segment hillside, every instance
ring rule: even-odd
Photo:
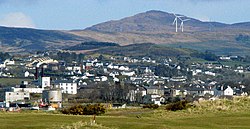
[[[119,46],[119,45],[115,43],[103,42],[89,41],[91,42],[86,42],[79,44],[77,44],[77,45],[66,48],[66,50],[74,50],[72,51],[77,50],[88,50],[97,49],[105,47],[108,47]]]
[[[132,16],[124,18],[120,20],[110,21],[95,25],[82,30],[61,31],[55,30],[44,30],[21,28],[14,28],[0,27],[0,51],[10,51],[18,52],[34,50],[59,49],[66,49],[81,43],[89,41],[116,43],[123,46],[124,45],[146,43],[151,43],[165,45],[171,47],[179,47],[190,48],[202,51],[208,50],[218,54],[228,54],[247,55],[250,51],[249,39],[245,38],[250,36],[250,22],[227,24],[216,22],[205,22],[186,16],[182,17],[182,19],[191,19],[188,21],[184,22],[184,32],[181,32],[180,27],[180,19],[178,22],[178,33],[175,32],[175,26],[172,24],[175,17],[174,14],[165,12],[152,10]],[[240,35],[242,35],[243,39],[237,40]]]
[[[153,11],[148,11],[144,13],[142,13],[116,21],[112,21],[106,22],[89,27],[84,30],[87,30],[101,32],[128,32],[147,31],[145,32],[152,31],[160,32],[165,31],[175,31],[175,26],[172,25],[173,21],[175,18],[174,14],[171,14],[166,12],[151,10]],[[185,26],[186,26],[185,30],[188,31],[194,31],[209,30],[209,27],[213,25],[213,27],[217,27],[221,28],[229,25],[221,23],[213,22],[203,22],[199,20],[192,18],[184,16],[182,19],[189,19],[191,20],[185,22]]]
[[[173,48],[157,45],[150,43],[145,43],[141,44],[134,44],[123,46],[114,46],[99,48],[98,50],[90,51],[89,54],[94,53],[104,54],[116,56],[122,56],[139,57],[156,57],[154,58],[162,57],[169,57],[186,56],[190,55],[192,52],[196,52],[195,51],[188,49]]]
[[[204,51],[208,50],[214,52],[218,54],[230,54],[245,55],[250,52],[250,46],[245,43],[234,40],[241,34],[248,36],[250,35],[250,25],[248,22],[244,23],[227,24],[216,22],[203,22],[199,20],[185,16],[181,19],[191,19],[188,21],[184,22],[184,32],[181,32],[178,26],[179,33],[175,33],[175,26],[172,24],[175,17],[173,14],[165,12],[152,10],[147,12],[138,14],[133,16],[114,21],[110,21],[98,24],[87,28],[83,30],[73,30],[68,32],[80,36],[85,36],[93,38],[97,41],[110,42],[115,42],[124,45],[132,44],[137,43],[150,43],[161,44],[169,46],[180,46],[199,50]],[[179,23],[180,26],[180,20]]]
[[[34,50],[55,49],[62,48],[80,43],[80,42],[92,40],[91,38],[85,37],[81,37],[71,34],[66,33],[61,31],[51,30],[42,30],[23,28],[16,28],[0,27],[0,50],[3,51],[21,51]]]

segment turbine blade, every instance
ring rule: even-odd
[[[173,22],[173,26],[174,25],[177,19],[175,18]]]

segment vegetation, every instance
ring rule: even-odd
[[[159,108],[159,105],[155,104],[145,104],[147,105],[143,105],[143,108],[155,109]]]
[[[28,79],[18,78],[0,78],[0,86],[11,86],[20,85],[22,81],[32,81],[32,79]]]
[[[68,46],[67,43],[69,43],[82,41],[85,40],[81,37],[67,33],[59,31],[49,30],[40,30],[25,28],[14,28],[0,27],[0,37],[2,44],[3,45],[7,45],[13,47],[18,47],[19,49],[23,48],[27,50],[46,50],[47,47],[51,49],[59,48],[62,47]],[[57,42],[65,42],[61,44]]]
[[[190,106],[187,101],[180,101],[173,103],[169,104],[166,106],[166,110],[175,111],[179,110],[183,110],[189,108]]]
[[[192,51],[188,49],[171,48],[169,47],[164,47],[150,43],[143,43],[141,44],[135,44],[124,46],[120,46],[105,48],[95,51],[96,52],[101,54],[105,54],[119,56],[123,56],[140,57],[160,57],[158,56],[170,57],[183,55],[187,55]]]
[[[64,108],[61,112],[64,114],[80,115],[97,115],[104,114],[106,109],[105,110],[104,105],[99,104],[95,104],[93,105],[90,104],[86,105],[76,105],[72,107],[65,109]]]
[[[89,42],[85,42],[71,47],[67,48],[67,50],[87,50],[96,49],[104,47],[106,47],[119,46],[119,45],[115,43],[105,42],[100,42],[93,41]]]
[[[203,53],[204,52],[199,52],[197,51],[190,54],[192,55],[190,56],[203,59],[209,61],[217,61],[218,59],[218,57],[214,54],[211,52],[207,51]]]
[[[95,128],[99,128],[108,129],[113,128],[126,129],[131,128],[142,129],[146,128],[149,129],[153,129],[157,128],[160,129],[164,128],[179,129],[195,129],[228,128],[240,128],[245,129],[249,128],[250,124],[250,112],[249,107],[250,103],[250,99],[246,97],[236,98],[232,100],[226,100],[204,101],[196,102],[194,107],[187,108],[186,110],[168,111],[161,108],[154,110],[137,108],[129,109],[110,109],[103,115],[96,117],[96,123],[93,123],[93,116],[70,115],[58,114],[52,114],[55,112],[45,112],[37,111],[16,113],[4,112],[0,112],[0,129],[14,129],[35,128],[33,129],[48,128],[54,129],[63,128],[72,128],[76,129]],[[222,107],[224,108],[218,108],[218,106]]]
[[[81,59],[82,61],[85,55],[83,54],[79,54],[67,52],[61,52],[59,51],[55,56],[54,54],[52,58],[59,60],[64,60],[66,62],[78,61],[81,62]]]

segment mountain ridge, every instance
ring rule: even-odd
[[[186,16],[182,18],[191,20],[184,22],[184,32],[181,32],[180,27],[180,21],[178,21],[178,33],[175,32],[175,26],[173,23],[175,17],[174,14],[155,10],[151,10],[146,12],[141,13],[118,20],[113,20],[91,26],[81,30],[71,30],[67,31],[51,30],[45,30],[21,28],[14,28],[0,27],[0,49],[3,50],[14,51],[38,50],[55,49],[62,49],[89,41],[112,42],[122,45],[136,44],[141,43],[150,43],[166,45],[173,45],[177,44],[183,46],[188,43],[193,49],[201,48],[216,52],[221,50],[225,51],[229,51],[236,47],[238,51],[243,50],[250,53],[250,47],[247,42],[238,42],[235,40],[240,34],[246,36],[244,37],[250,36],[250,22],[244,22],[231,24],[227,24],[213,21],[214,22],[205,22]]]

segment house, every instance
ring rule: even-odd
[[[24,76],[25,77],[29,77],[30,75],[29,71],[25,71]]]
[[[144,87],[146,90],[147,94],[156,94],[162,96],[164,95],[164,87],[158,86],[151,86],[149,87]]]
[[[7,59],[3,62],[7,65],[15,65],[15,61],[12,59]]]
[[[170,78],[170,81],[175,82],[184,82],[188,79],[186,78],[188,77],[182,76],[178,77],[174,77]]]
[[[142,97],[146,95],[146,89],[142,87],[135,87],[135,89],[129,90],[127,97],[127,99],[131,102],[142,102]]]
[[[148,94],[144,96],[143,99],[143,103],[146,104],[154,104],[161,105],[161,103],[165,103],[165,98],[157,94]]]
[[[187,93],[188,94],[194,96],[204,96],[206,94],[214,95],[214,91],[211,89],[209,89],[201,87],[191,87],[186,89]]]
[[[77,94],[77,83],[72,81],[73,80],[58,80],[54,81],[54,84],[55,88],[60,88],[62,91],[62,93],[75,94]]]
[[[124,71],[129,71],[129,67],[125,66],[121,66],[120,65],[119,70]]]
[[[234,92],[234,90],[229,86],[216,86],[211,89],[214,91],[214,96],[233,96]]]
[[[120,75],[130,76],[134,76],[135,75],[135,71],[124,71],[120,73],[122,74]]]
[[[170,90],[170,96],[174,97],[178,96],[182,96],[183,97],[187,95],[187,90],[186,89],[178,88],[174,88]]]

